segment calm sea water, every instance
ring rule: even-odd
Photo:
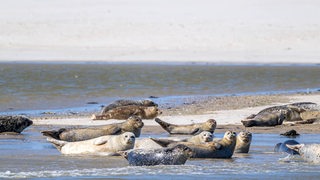
[[[213,179],[300,179],[304,178],[311,179],[318,179],[320,174],[320,164],[307,163],[298,157],[286,159],[287,155],[283,153],[273,153],[273,147],[279,142],[283,142],[289,139],[276,134],[253,134],[253,140],[249,154],[236,154],[230,159],[191,159],[187,161],[185,165],[173,166],[165,166],[141,167],[129,166],[126,160],[121,157],[78,156],[72,156],[62,155],[49,143],[45,139],[39,132],[49,128],[42,126],[31,126],[18,136],[8,136],[0,135],[0,179],[7,178],[26,178],[30,179],[34,178],[49,179],[55,178],[70,179],[99,178],[103,179],[107,178],[114,179]],[[319,134],[304,134],[294,140],[299,142],[308,143],[319,143]],[[143,137],[167,137],[169,134],[143,134]],[[215,137],[222,137],[222,133],[218,133]],[[59,127],[49,127],[53,129]]]
[[[244,94],[289,92],[300,91],[314,91],[320,89],[320,66],[272,66],[268,65],[264,66],[230,66],[199,64],[201,65],[181,64],[97,64],[76,63],[70,64],[66,63],[62,64],[48,63],[0,63],[0,112],[32,110],[62,109],[76,107],[100,107],[96,105],[93,106],[86,103],[91,102],[97,102],[100,104],[106,104],[120,98],[147,98],[150,96],[156,96],[161,98],[154,100],[162,102],[174,98],[182,98],[188,96],[219,95]]]

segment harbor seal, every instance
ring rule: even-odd
[[[143,119],[152,119],[158,116],[162,112],[155,106],[146,106],[129,105],[127,106],[123,106],[114,108],[101,115],[97,115],[93,114],[91,118],[93,120],[99,120],[118,119],[126,119],[131,116],[134,115],[138,116]]]
[[[316,163],[320,163],[320,144],[305,144],[289,145],[287,144],[286,146],[291,149],[297,151],[304,160],[309,162]]]
[[[293,149],[288,148],[286,145],[295,145],[300,144],[297,141],[293,140],[286,140],[288,141],[284,141],[283,143],[277,143],[274,148],[274,152],[283,152],[293,155],[299,154],[299,152]]]
[[[82,154],[99,155],[107,155],[105,156],[119,155],[117,151],[123,151],[131,149],[134,147],[135,137],[133,133],[129,132],[125,132],[125,133],[118,135],[109,135],[82,141],[72,142],[63,141],[59,140],[49,137],[46,139],[50,142],[63,154],[70,155]]]
[[[20,133],[26,128],[33,124],[33,121],[25,117],[21,116],[0,116],[0,133],[6,133],[11,132],[16,133]]]
[[[58,131],[53,130],[51,131],[42,131],[41,133],[45,136],[51,137],[56,139],[59,140],[69,141],[70,142],[86,140],[106,135],[115,135],[120,134],[126,132],[130,132],[134,133],[136,137],[139,137],[141,133],[141,130],[144,125],[140,117],[136,116],[130,116],[125,122],[106,125],[89,127],[85,128],[77,128],[67,129],[63,128],[58,130]]]
[[[210,119],[205,122],[201,123],[197,123],[185,125],[181,125],[171,124],[161,120],[162,119],[156,118],[155,121],[165,130],[170,134],[184,134],[193,135],[201,133],[203,131],[207,131],[213,133],[214,133],[217,124],[216,121],[214,119]]]
[[[144,166],[165,165],[183,165],[192,154],[192,150],[188,147],[184,145],[179,144],[171,148],[163,148],[151,150],[141,149],[137,149],[121,152],[120,153],[123,157],[127,159],[130,165],[135,166]]]
[[[242,131],[240,132],[239,132],[237,136],[236,143],[235,152],[238,153],[248,153],[249,151],[252,139],[252,133],[246,131]]]
[[[284,133],[282,133],[279,135],[290,137],[295,137],[300,135],[301,134],[297,133],[297,131],[293,129]]]
[[[150,106],[154,106],[158,107],[158,104],[157,104],[150,100],[139,100],[137,101],[133,100],[129,100],[122,99],[118,100],[112,103],[107,106],[104,107],[101,111],[100,115],[102,115],[106,113],[110,110],[118,107],[125,106],[133,105],[142,106],[146,106],[146,107]]]
[[[309,102],[297,102],[299,103],[295,103],[284,105],[270,107],[262,110],[256,114],[252,114],[240,122],[246,127],[259,126],[272,126],[281,125],[284,121],[289,122],[297,122],[302,123],[300,122],[312,123],[311,119],[320,119],[320,106],[315,103]]]
[[[199,134],[195,135],[194,135],[191,137],[184,139],[180,140],[164,139],[151,138],[149,139],[155,142],[163,147],[172,147],[178,144],[184,144],[184,142],[189,142],[185,144],[191,143],[196,144],[200,144],[212,141],[213,139],[213,134],[207,131],[204,131]]]

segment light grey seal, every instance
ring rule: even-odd
[[[0,133],[7,133],[9,132],[20,133],[26,128],[33,124],[33,121],[25,117],[21,116],[0,116]]]
[[[86,140],[106,135],[115,135],[120,134],[126,132],[130,132],[134,133],[136,137],[139,137],[141,133],[141,130],[144,125],[140,117],[136,116],[130,116],[125,122],[106,125],[89,127],[85,128],[77,128],[67,129],[63,128],[58,130],[58,131],[53,130],[51,131],[42,131],[41,133],[45,136],[51,137],[56,139],[61,140],[72,142],[77,141]]]
[[[192,124],[182,125],[171,124],[161,120],[162,119],[156,118],[155,121],[165,130],[169,133],[172,134],[184,134],[193,135],[201,133],[203,131],[207,131],[211,133],[214,133],[217,124],[215,120],[214,119],[210,119],[205,122],[201,123],[196,123]]]
[[[245,131],[240,131],[242,132],[238,133],[236,143],[235,152],[238,153],[248,153],[249,151],[252,139],[252,133]]]
[[[119,107],[124,106],[134,105],[141,106],[146,106],[146,107],[150,106],[154,106],[158,107],[158,104],[157,104],[150,100],[140,100],[134,101],[136,100],[129,100],[121,99],[119,100],[118,100],[112,103],[107,106],[104,107],[101,111],[100,115],[106,114],[109,110]]]
[[[300,156],[306,161],[314,163],[320,163],[320,144],[305,144],[289,145],[287,144],[286,146],[291,149],[296,151],[299,152]]]
[[[53,144],[62,154],[71,155],[81,154],[98,155],[103,155],[107,156],[118,155],[118,151],[123,151],[131,149],[134,147],[135,137],[133,133],[129,132],[125,132],[125,133],[118,135],[109,135],[82,141],[72,142],[63,141],[48,137],[47,140]]]
[[[163,148],[151,150],[149,148],[148,150],[144,149],[137,149],[121,152],[121,155],[128,160],[129,164],[135,166],[144,166],[165,165],[183,165],[192,154],[192,150],[188,147],[180,144],[175,146],[171,148]]]
[[[105,114],[97,115],[93,114],[91,118],[93,120],[99,120],[118,119],[126,119],[131,116],[135,115],[138,116],[143,119],[152,119],[156,117],[161,114],[161,111],[155,106],[141,106],[133,105],[129,105],[127,106],[122,106],[114,108],[104,113]]]
[[[274,152],[283,152],[293,155],[299,154],[299,152],[293,149],[288,148],[286,145],[295,145],[300,144],[297,141],[293,140],[287,140],[282,143],[277,143],[274,148]]]

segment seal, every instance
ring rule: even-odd
[[[184,144],[184,142],[189,142],[185,144],[191,143],[194,144],[200,144],[212,141],[213,139],[213,134],[207,131],[204,131],[199,134],[195,135],[192,136],[192,137],[180,140],[164,139],[151,138],[149,139],[155,142],[163,147],[172,147],[178,144]]]
[[[162,112],[155,106],[146,106],[129,105],[127,106],[123,106],[114,108],[101,115],[97,115],[93,114],[91,118],[93,120],[99,120],[118,119],[126,119],[131,116],[135,115],[138,116],[143,119],[152,119],[158,116]]]
[[[259,126],[272,126],[281,125],[284,121],[289,122],[298,122],[303,124],[304,122],[307,123],[312,123],[315,121],[312,119],[320,119],[320,106],[315,103],[309,102],[297,102],[299,103],[295,103],[284,105],[270,107],[262,110],[256,114],[252,114],[240,122],[246,127]]]
[[[157,104],[150,100],[139,100],[137,101],[133,100],[129,100],[121,99],[119,100],[118,100],[112,103],[107,106],[106,106],[101,110],[100,115],[106,114],[109,110],[119,107],[124,106],[134,105],[141,106],[146,106],[146,107],[150,106],[154,106],[158,107],[158,104]]]
[[[126,151],[120,152],[121,155],[125,158],[126,158],[130,165],[135,166],[144,166],[165,165],[183,165],[192,154],[192,150],[188,147],[184,145],[180,144],[170,148],[163,148],[151,150],[141,149],[137,149]]]
[[[297,151],[304,160],[308,162],[317,163],[317,164],[320,163],[320,144],[305,144],[289,145],[287,144],[286,146],[291,149]]]
[[[185,125],[181,125],[171,124],[161,120],[162,119],[156,118],[155,121],[165,130],[170,134],[184,134],[193,135],[201,133],[203,131],[207,131],[213,133],[214,133],[217,124],[216,121],[214,119],[210,119],[205,122],[201,123],[197,123]]]
[[[86,140],[106,135],[116,135],[121,134],[125,132],[130,132],[134,133],[136,137],[139,137],[141,133],[141,130],[144,125],[140,117],[136,116],[130,116],[125,122],[106,125],[100,126],[96,126],[84,128],[77,128],[67,129],[63,128],[56,131],[57,130],[47,131],[42,131],[41,133],[45,136],[51,137],[56,139],[70,142]]]
[[[297,131],[293,129],[284,133],[282,133],[279,135],[290,137],[295,137],[300,135],[301,134],[297,133]]]
[[[223,138],[219,140],[215,141],[212,141],[204,143],[199,144],[195,144],[191,142],[180,142],[177,144],[182,144],[187,146],[192,149],[193,153],[192,158],[231,158],[234,152],[236,144],[236,133],[232,131],[226,131]],[[171,143],[167,144],[163,144],[163,141],[157,141],[157,139],[154,139],[150,138],[162,146],[167,146],[169,147],[176,144]]]
[[[246,131],[242,131],[237,135],[235,151],[237,153],[248,153],[249,151],[252,139],[252,133]]]
[[[289,148],[285,145],[295,145],[300,144],[297,141],[293,140],[287,140],[282,143],[277,143],[274,148],[274,152],[283,152],[293,155],[299,154],[299,152],[295,150]]]
[[[100,155],[111,156],[115,155],[119,155],[117,151],[123,151],[131,149],[134,147],[135,137],[133,133],[129,132],[125,132],[125,133],[118,135],[109,135],[82,141],[72,142],[63,141],[48,137],[47,141],[51,142],[62,154],[71,155],[81,154]]]
[[[7,133],[9,132],[18,133],[18,134],[22,132],[22,131],[28,127],[33,124],[33,121],[23,116],[0,116],[0,133]]]

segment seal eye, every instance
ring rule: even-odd
[[[129,136],[125,135],[125,139],[126,138]]]

